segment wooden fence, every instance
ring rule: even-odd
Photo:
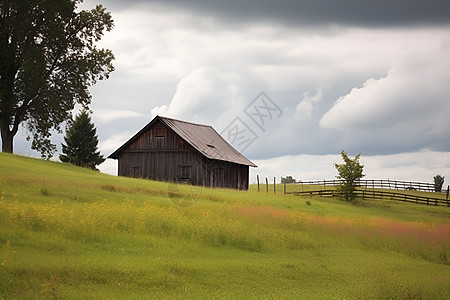
[[[407,202],[421,204],[450,207],[449,195],[450,187],[447,187],[445,200],[441,193],[433,193],[437,197],[426,195],[412,194],[411,191],[424,192],[435,192],[435,187],[433,183],[427,183],[411,181],[401,181],[386,179],[388,180],[362,180],[358,181],[358,189],[355,191],[356,197],[364,199],[371,199],[390,200]],[[343,181],[335,179],[333,180],[304,181],[293,183],[283,183],[284,194],[305,195],[311,196],[316,195],[324,197],[338,197],[340,196],[335,186],[341,185]],[[269,185],[268,178],[265,177],[266,193],[269,193]],[[276,179],[274,176],[273,185],[273,193],[276,194]],[[404,190],[406,192],[396,192],[386,191],[386,189]],[[259,175],[257,175],[257,181],[258,193],[260,190],[260,184]]]
[[[445,206],[450,207],[450,202],[447,196],[447,199],[432,197],[416,195],[409,194],[405,193],[385,191],[369,190],[364,190],[360,189],[355,191],[358,197],[364,199],[369,199],[390,200],[407,202],[421,204],[440,206]],[[326,190],[317,190],[294,192],[287,192],[287,194],[292,194],[302,196],[314,196],[316,195],[324,197],[338,197],[339,195],[338,191],[330,189]]]
[[[386,179],[388,180],[360,180],[357,185],[360,187],[373,189],[378,188],[385,189],[408,190],[431,192],[435,192],[435,187],[433,183],[428,183],[409,181],[401,181]],[[324,188],[328,186],[336,186],[341,184],[343,181],[335,179],[333,180],[304,181],[288,184],[298,186],[298,190],[303,191],[303,185],[313,186],[316,185],[320,188]]]

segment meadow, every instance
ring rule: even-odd
[[[351,204],[328,198],[304,198],[291,195],[258,193],[253,185],[249,191],[211,189],[138,179],[116,177],[64,164],[0,153],[0,299],[169,299],[186,298],[227,299],[231,298],[282,299],[450,299],[450,208],[419,205],[385,201],[361,201]]]

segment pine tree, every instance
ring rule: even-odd
[[[97,165],[101,164],[105,160],[98,150],[97,148],[98,142],[98,138],[96,134],[96,130],[87,111],[82,111],[75,119],[67,131],[64,138],[66,145],[62,143],[62,151],[65,155],[61,154],[59,158],[63,162],[67,162],[75,165],[89,168],[95,170]]]

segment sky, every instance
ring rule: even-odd
[[[99,136],[99,148],[106,157],[158,115],[211,125],[238,150],[259,166],[250,170],[250,182],[255,182],[257,174],[271,179],[289,175],[299,180],[331,179],[338,175],[333,164],[341,162],[340,153],[343,149],[352,156],[360,153],[367,179],[390,179],[432,182],[434,175],[439,174],[450,178],[450,2],[446,0],[381,0],[377,1],[335,0],[228,1],[210,0],[86,0],[80,7],[88,10],[101,3],[113,16],[115,28],[103,37],[100,46],[111,49],[116,58],[114,63],[116,70],[107,81],[103,81],[91,88],[93,117]],[[20,154],[34,155],[23,131],[15,139],[15,150]],[[117,175],[117,161],[109,159],[99,167],[102,172]],[[59,150],[62,135],[54,134]]]

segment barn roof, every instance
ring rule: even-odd
[[[152,121],[143,128],[129,140],[109,156],[108,158],[117,159],[120,152],[135,140],[143,133],[149,129],[157,120],[159,120],[172,130],[195,149],[207,158],[211,159],[220,160],[254,167],[258,167],[256,165],[245,157],[235,149],[216,132],[212,126],[192,123],[164,117],[156,116]]]

